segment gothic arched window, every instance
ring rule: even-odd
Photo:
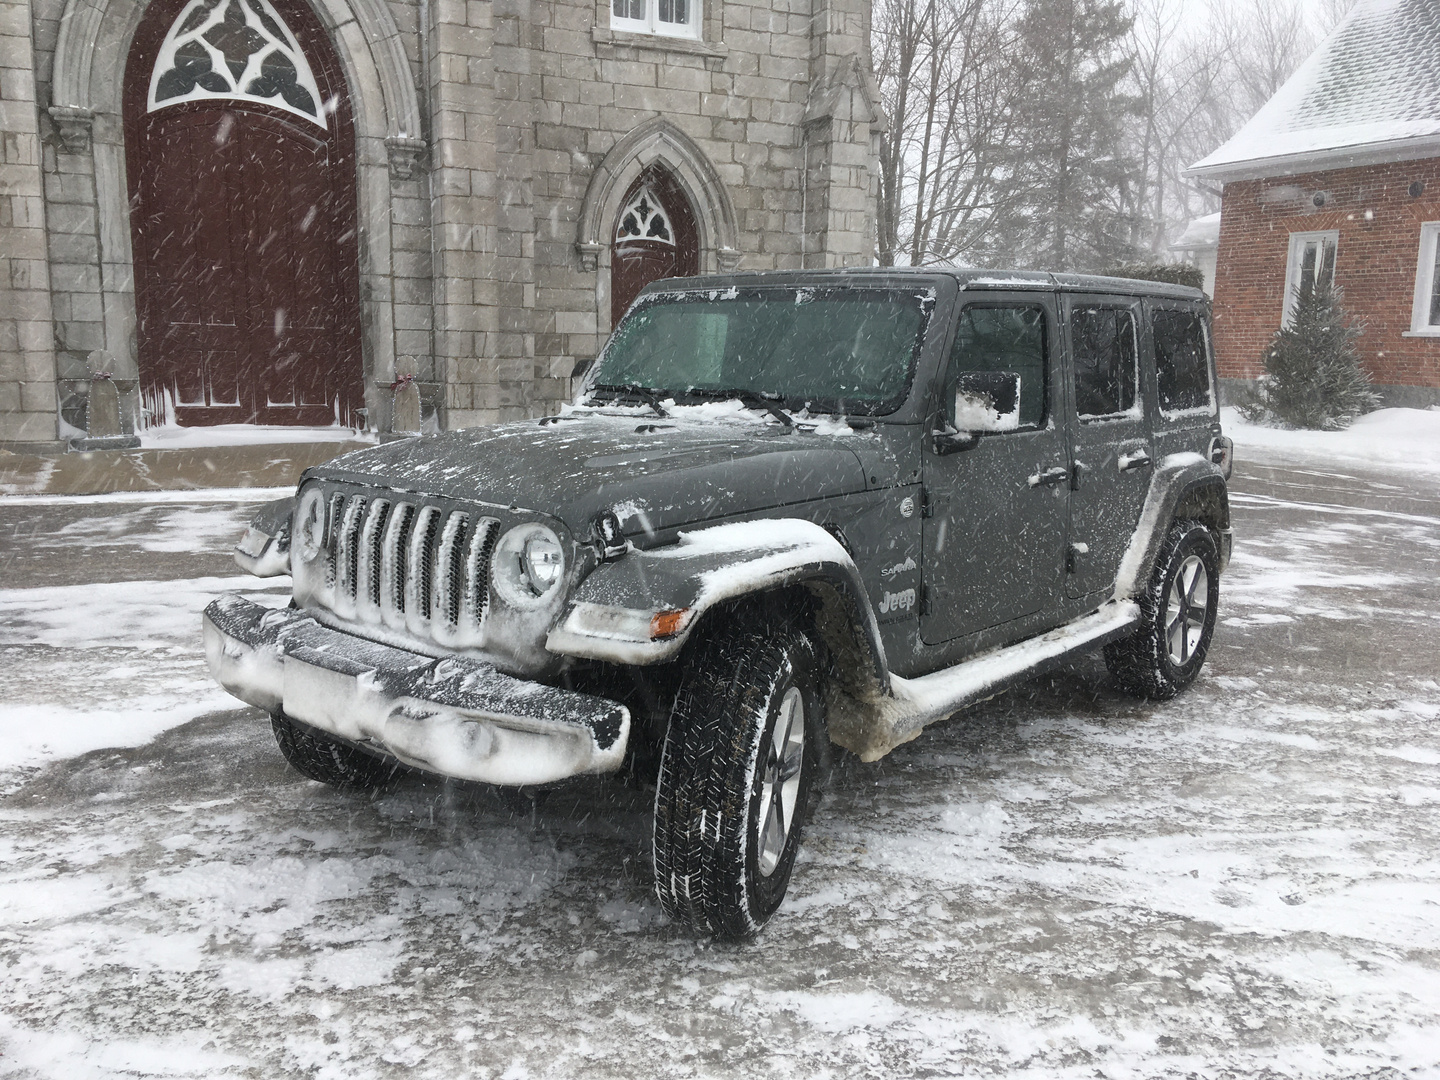
[[[313,73],[294,36],[268,0],[192,0],[182,8],[161,45],[150,81],[148,110],[152,112],[171,105],[197,100],[229,99],[255,101],[298,115],[325,128],[327,110]]]
[[[673,174],[658,164],[652,164],[631,182],[620,202],[612,235],[611,283],[612,326],[616,324],[645,285],[658,279],[693,275],[699,272],[699,236],[694,213],[688,198]]]
[[[642,187],[632,200],[619,213],[615,240],[619,243],[629,240],[650,240],[672,245],[676,243],[673,228],[661,203],[648,187]]]

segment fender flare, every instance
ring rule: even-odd
[[[1140,518],[1118,570],[1114,595],[1115,600],[1134,600],[1149,580],[1162,543],[1177,512],[1183,506],[1192,504],[1197,507],[1197,516],[1216,518],[1210,523],[1219,533],[1229,529],[1228,489],[1221,469],[1197,453],[1178,453],[1162,459],[1154,473]]]
[[[648,550],[631,550],[617,560],[603,563],[581,582],[545,644],[552,653],[630,665],[656,665],[676,658],[708,611],[735,600],[798,587],[810,592],[818,601],[816,629],[837,658],[837,671],[871,693],[889,690],[888,666],[875,615],[854,560],[836,538],[815,522],[787,518],[725,524],[680,533],[677,543]]]

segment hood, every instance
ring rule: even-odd
[[[635,536],[762,509],[864,491],[865,473],[856,450],[877,437],[873,432],[856,432],[827,419],[815,427],[791,428],[737,409],[722,412],[714,407],[676,408],[668,419],[641,410],[573,411],[560,417],[448,432],[392,442],[346,454],[309,471],[306,475],[541,512],[561,519],[575,534],[585,531],[596,514],[613,508],[629,535]]]

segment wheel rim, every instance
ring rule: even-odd
[[[805,730],[804,699],[799,687],[791,687],[783,695],[763,764],[758,819],[757,867],[762,877],[769,877],[779,866],[790,834],[794,825],[803,768]]]
[[[1193,658],[1203,635],[1208,607],[1209,591],[1208,574],[1202,560],[1196,554],[1185,557],[1173,580],[1168,599],[1165,624],[1167,649],[1170,661],[1177,666],[1184,666]]]

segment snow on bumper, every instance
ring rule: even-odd
[[[454,778],[506,785],[541,784],[580,774],[616,771],[622,762],[629,733],[629,710],[614,701],[505,676],[483,661],[462,657],[437,659],[359,638],[324,626],[301,610],[264,608],[232,593],[211,602],[204,615],[204,640],[210,673],[227,691],[249,704],[286,715],[339,737],[389,754],[407,764]]]

